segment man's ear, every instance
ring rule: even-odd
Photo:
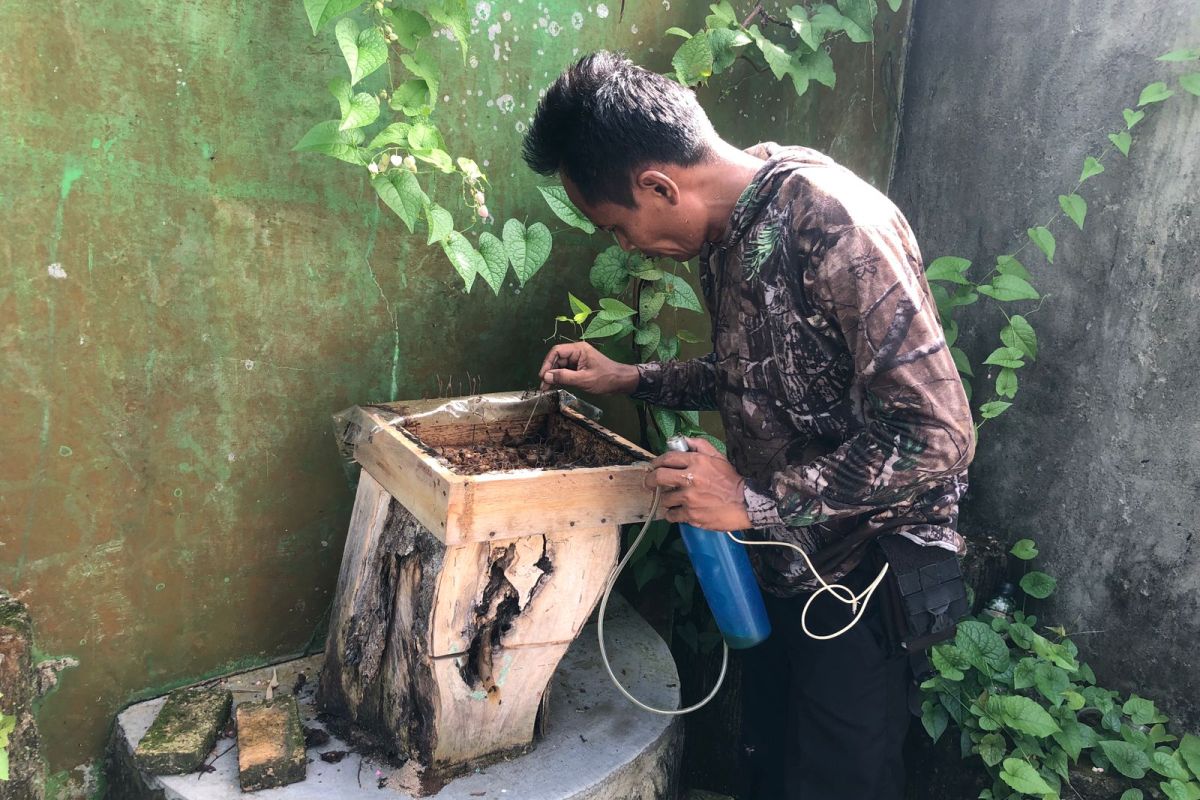
[[[671,177],[658,170],[646,169],[638,175],[635,186],[642,192],[648,192],[656,197],[666,201],[671,205],[678,205],[680,198],[679,187]]]

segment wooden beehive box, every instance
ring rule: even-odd
[[[555,392],[529,397],[506,394],[361,406],[337,416],[338,431],[347,453],[363,466],[333,608],[320,691],[320,706],[343,724],[343,729],[403,758],[411,758],[443,777],[496,757],[530,748],[546,687],[560,659],[592,611],[619,554],[620,524],[645,520],[653,496],[642,484],[651,455],[570,407],[571,396]]]

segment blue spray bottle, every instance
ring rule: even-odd
[[[706,600],[729,648],[742,649],[751,647],[765,640],[770,635],[770,627],[761,593],[752,570],[745,546],[735,541],[724,533],[699,528],[680,522],[682,537]],[[690,448],[683,437],[673,436],[666,442],[669,450],[688,452]]]

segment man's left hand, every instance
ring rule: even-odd
[[[646,488],[662,487],[661,502],[666,511],[666,518],[673,522],[682,522],[714,531],[740,531],[751,527],[744,496],[744,481],[725,457],[705,439],[687,438],[692,453],[669,451],[655,459],[645,480]]]

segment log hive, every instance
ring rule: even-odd
[[[650,454],[610,432],[563,403],[558,392],[522,400],[512,394],[358,407],[337,417],[347,452],[363,467],[338,580],[318,697],[319,707],[343,733],[399,759],[414,759],[430,774],[444,778],[531,747],[548,683],[562,657],[594,608],[620,552],[620,524],[645,520],[652,497],[642,484]],[[442,457],[445,448],[519,442],[530,433],[555,429],[598,466],[520,469],[469,475],[455,471]]]

